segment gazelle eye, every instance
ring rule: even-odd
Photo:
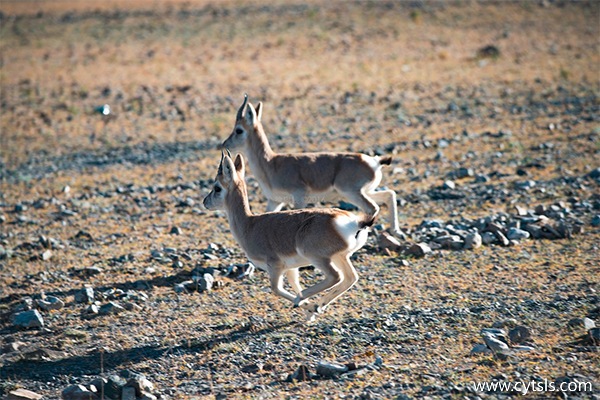
[[[235,134],[242,134],[244,132],[243,129],[240,128],[236,128],[235,132],[237,133]]]
[[[217,193],[221,192],[222,188],[221,190],[221,187],[217,186],[216,185],[214,189],[215,193]]]

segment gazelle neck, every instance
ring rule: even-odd
[[[243,182],[238,182],[233,190],[228,194],[226,199],[227,209],[227,215],[231,230],[238,242],[243,243],[244,232],[247,228],[250,216],[252,216],[247,195],[245,183]]]
[[[269,163],[275,154],[270,145],[261,123],[257,123],[254,134],[250,135],[246,150],[246,155],[252,171],[257,177],[258,180],[264,182],[268,182],[267,172],[269,168]]]

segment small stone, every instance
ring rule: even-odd
[[[112,399],[119,399],[122,393],[122,389],[125,385],[127,381],[121,377],[113,374],[108,376],[107,381],[104,387],[104,393],[105,397]],[[134,393],[135,395],[135,388]]]
[[[485,343],[496,355],[496,353],[505,354],[509,351],[509,348],[507,344],[499,339],[495,336],[490,334],[484,334],[483,337]]]
[[[414,256],[418,258],[424,257],[424,256],[432,251],[430,247],[427,243],[421,242],[423,243],[418,243],[414,244],[411,246],[406,250],[406,254]]]
[[[588,331],[588,334],[592,342],[596,345],[600,344],[600,328],[593,328]]]
[[[471,355],[478,354],[490,354],[493,352],[492,351],[487,345],[483,344],[477,344],[471,349],[470,353]]]
[[[519,240],[528,239],[530,236],[529,232],[526,231],[521,229],[515,228],[509,228],[507,232],[506,237],[510,240]]]
[[[600,215],[596,215],[592,218],[591,223],[591,225],[595,227],[596,227],[600,226]]]
[[[30,311],[25,311],[14,314],[13,319],[13,324],[18,327],[27,328],[44,328],[44,321],[41,314],[36,310],[28,310]]]
[[[90,266],[92,267],[88,267],[84,268],[83,272],[88,276],[93,276],[101,274],[103,272],[102,268],[95,266]]]
[[[76,303],[92,303],[94,300],[94,292],[93,288],[89,286],[85,286],[79,291],[75,293],[74,298]]]
[[[481,247],[482,243],[482,236],[477,232],[469,232],[465,237],[464,245],[464,249],[473,249]]]
[[[106,304],[102,305],[99,309],[99,314],[102,315],[117,314],[126,310],[122,306],[115,302],[110,301]]]
[[[136,400],[136,393],[135,388],[126,386],[122,388],[122,393],[121,400]]]
[[[304,381],[308,381],[311,379],[310,374],[308,367],[304,365],[300,365],[296,371],[288,376],[287,381],[291,382],[298,381],[296,382]]]
[[[206,273],[199,279],[199,289],[203,291],[210,291],[213,287],[213,285],[215,280],[213,276],[213,275]]]
[[[63,400],[96,400],[100,398],[94,393],[89,391],[85,386],[81,385],[71,385],[64,389],[61,393]]]
[[[447,180],[443,183],[442,188],[444,189],[448,189],[453,190],[456,188],[456,184],[452,181],[451,180]]]
[[[584,329],[589,330],[590,330],[596,327],[595,321],[587,317],[583,319],[583,323]]]
[[[521,190],[529,190],[536,186],[537,185],[536,181],[532,180],[525,180],[527,181],[515,182],[515,188]]]
[[[195,290],[195,282],[191,280],[188,280],[175,285],[174,289],[176,293],[186,293],[191,290]]]
[[[91,304],[85,309],[86,314],[95,315],[99,313],[99,307],[95,304]]]
[[[12,391],[8,393],[8,394],[5,398],[5,400],[39,400],[43,398],[43,396],[34,392],[24,389],[20,388]]]
[[[143,391],[150,392],[154,390],[154,385],[147,379],[143,375],[139,374],[132,374],[133,376],[126,382],[125,388],[130,387],[134,388],[135,396],[140,396]]]
[[[495,234],[491,232],[487,231],[481,235],[482,241],[482,242],[484,245],[488,245],[493,243],[497,241],[497,238]]]
[[[320,361],[317,366],[316,371],[317,374],[324,377],[329,377],[329,378],[337,376],[343,373],[348,371],[348,367],[344,365],[334,363],[330,363],[325,361]]]
[[[142,392],[141,396],[139,396],[137,400],[157,400],[157,397],[154,395],[150,393],[146,392]]]
[[[56,310],[58,310],[64,307],[64,302],[58,298],[53,296],[47,296],[44,300],[38,299],[37,302],[39,308],[45,311]]]
[[[525,230],[529,233],[531,238],[534,239],[540,239],[542,236],[542,230],[539,226],[531,224],[524,227],[522,228]]]
[[[593,179],[597,179],[600,178],[600,167],[596,168],[587,174],[587,176]]]
[[[100,377],[93,380],[89,383],[89,389],[91,392],[100,394],[104,392],[104,388],[107,384],[108,382],[109,381],[105,378]]]
[[[517,326],[511,329],[508,334],[511,344],[521,344],[530,341],[532,337],[531,335],[531,331],[528,327],[522,326]]]
[[[534,210],[535,214],[540,215],[544,215],[546,212],[546,207],[542,204],[540,204],[536,206]]]
[[[515,210],[518,216],[526,216],[528,213],[527,209],[518,205],[516,205],[515,208]]]
[[[338,205],[338,209],[339,208],[346,211],[357,211],[358,209],[355,205],[344,201],[340,201]]]
[[[177,227],[178,226],[173,226],[170,231],[170,234],[175,235],[181,235],[182,233],[182,232],[181,228]]]
[[[0,354],[5,354],[19,351],[22,348],[27,345],[25,343],[18,341],[14,341],[16,342],[11,342],[4,345]]]
[[[50,259],[52,257],[52,253],[51,250],[47,250],[43,252],[41,256],[42,260],[46,261]]]
[[[378,247],[383,250],[384,249],[389,249],[393,251],[398,251],[401,247],[400,242],[393,236],[389,232],[383,231],[377,236]]]

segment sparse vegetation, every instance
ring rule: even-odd
[[[574,374],[598,383],[597,346],[582,327],[569,321],[586,317],[599,323],[600,229],[594,222],[600,212],[599,129],[600,2],[567,2],[316,2],[169,1],[150,8],[146,2],[8,1],[0,2],[0,382],[0,397],[19,386],[57,399],[64,387],[128,369],[145,374],[163,396],[174,399],[214,396],[238,398],[396,398],[402,394],[414,397],[497,397],[499,393],[472,393],[472,381],[560,379]],[[358,283],[311,326],[303,326],[301,313],[273,295],[263,272],[240,280],[218,274],[213,291],[176,293],[174,286],[192,278],[195,270],[225,269],[246,262],[221,213],[206,212],[200,205],[215,175],[220,154],[216,147],[231,132],[237,107],[245,93],[264,104],[263,123],[274,149],[294,151],[343,150],[394,155],[394,164],[385,170],[383,184],[399,194],[401,227],[414,237],[423,220],[440,220],[453,225],[502,213],[514,215],[516,207],[554,206],[584,229],[567,240],[523,240],[516,246],[491,245],[470,250],[435,250],[422,259],[380,249],[375,234],[353,260],[361,277]],[[482,343],[480,330],[512,319],[532,330],[535,350],[520,352],[505,361],[488,354],[469,354],[474,345]],[[363,372],[341,378],[288,382],[286,377],[305,364],[313,374],[320,360],[367,366]],[[46,295],[64,301],[62,309],[41,310],[45,327],[22,329],[13,325],[12,316],[32,298],[31,308]],[[105,308],[97,317],[80,291],[89,284],[103,307],[112,301],[124,307]],[[247,179],[251,205],[255,213],[265,209],[265,198],[252,177]],[[457,196],[445,199],[432,196],[449,178],[455,181]],[[319,279],[318,271],[302,271],[302,282]],[[477,52],[489,44],[500,50],[497,56]],[[462,166],[475,172],[458,179],[452,174]],[[531,180],[533,187],[517,188]]]

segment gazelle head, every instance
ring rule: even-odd
[[[243,103],[238,110],[236,117],[235,125],[233,130],[229,137],[222,143],[222,148],[233,150],[238,149],[242,149],[248,141],[249,136],[254,134],[262,116],[262,104],[260,101],[255,109],[252,104],[248,102],[248,97],[246,93],[245,95]]]
[[[225,210],[227,205],[227,200],[237,187],[241,185],[241,189],[245,190],[244,178],[245,176],[245,166],[243,158],[239,153],[236,157],[234,162],[228,150],[226,155],[223,151],[213,188],[203,201],[205,208],[215,210]]]

